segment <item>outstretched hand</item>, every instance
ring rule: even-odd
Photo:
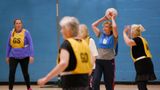
[[[39,79],[37,83],[40,87],[42,87],[47,83],[47,79],[48,78],[44,77],[40,79]]]

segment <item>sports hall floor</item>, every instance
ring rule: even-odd
[[[115,90],[138,90],[136,86],[137,85],[123,85],[125,84],[121,85],[119,84],[115,86]],[[35,90],[63,90],[60,88],[56,88],[51,86],[47,86],[44,88],[40,88],[36,85],[32,85],[32,89]],[[148,90],[160,90],[160,85],[148,85]],[[15,85],[14,88],[14,90],[26,90],[26,86],[24,85]],[[8,90],[8,86],[6,85],[0,85],[0,90]],[[104,85],[101,85],[101,89],[99,90],[105,90],[105,89]]]

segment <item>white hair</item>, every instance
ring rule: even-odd
[[[64,16],[60,22],[60,26],[63,27],[68,27],[69,29],[70,30],[71,30],[73,36],[77,36],[78,34],[79,26],[79,22],[77,18],[69,16],[65,16],[65,18]]]

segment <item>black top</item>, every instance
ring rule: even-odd
[[[68,51],[70,56],[69,57],[69,64],[67,68],[66,67],[65,71],[71,71],[75,69],[76,67],[77,62],[76,61],[76,57],[73,50],[71,45],[69,41],[65,40],[62,44],[60,48],[60,49],[64,49]]]
[[[61,76],[62,83],[62,87],[64,88],[77,87],[84,87],[88,86],[88,74],[76,74],[72,75],[67,75]],[[71,71],[75,69],[76,68],[77,60],[76,62],[76,57],[73,50],[71,45],[69,41],[65,40],[61,45],[60,50],[63,49],[67,50],[68,51],[70,56],[69,57],[69,64],[67,68],[66,67],[65,71]]]
[[[141,38],[139,37],[133,38],[134,42],[135,40],[136,46],[133,46],[132,49],[132,54],[133,58],[136,58],[134,59],[141,57],[142,56],[146,56],[144,45]]]

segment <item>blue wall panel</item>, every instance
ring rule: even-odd
[[[160,46],[158,42],[158,38],[160,38],[159,33],[160,35],[159,26],[160,21],[159,23],[160,16],[159,18],[160,12],[160,7],[158,3],[160,2],[160,1],[156,0],[153,1],[149,0],[123,0],[75,0],[70,0],[66,1],[64,0],[60,0],[60,13],[61,17],[66,16],[73,16],[77,17],[80,21],[82,23],[87,24],[88,28],[89,28],[91,37],[93,37],[96,41],[97,43],[97,39],[94,34],[92,30],[91,25],[94,21],[104,16],[104,13],[107,8],[113,7],[117,9],[119,13],[118,14],[117,20],[119,36],[119,53],[116,59],[116,81],[133,81],[135,76],[135,72],[132,60],[131,59],[130,54],[129,47],[126,46],[124,42],[122,33],[124,26],[128,24],[132,24],[136,23],[141,24],[146,28],[146,32],[143,33],[143,36],[148,40],[152,54],[153,54],[153,62],[155,67],[155,71],[159,81],[160,79],[160,70],[159,72],[160,66],[160,55],[159,57],[160,49],[157,47]],[[99,27],[102,28],[101,24]]]
[[[103,16],[106,9],[110,7],[117,8],[118,12],[117,22],[118,26],[119,38],[119,53],[116,59],[116,81],[133,81],[135,76],[135,72],[134,70],[133,63],[130,57],[129,47],[126,46],[123,39],[122,32],[125,25],[129,24],[138,23],[143,24],[147,31],[142,34],[148,40],[151,51],[153,55],[153,61],[156,74],[159,82],[160,80],[160,51],[159,47],[160,45],[159,41],[160,35],[159,25],[160,21],[160,11],[159,0],[101,0],[59,0],[60,14],[60,19],[64,16],[74,16],[79,19],[81,23],[87,24],[91,37],[98,41],[91,29],[91,24],[96,20]],[[32,36],[34,45],[35,53],[35,63],[30,65],[30,69],[31,81],[35,81],[39,78],[43,76],[48,72],[54,67],[56,63],[57,49],[57,41],[56,18],[56,0],[1,0],[0,3],[0,82],[4,82],[8,80],[8,66],[5,62],[5,51],[7,38],[10,31],[13,27],[13,20],[16,18],[22,18],[25,28],[29,30]],[[20,68],[18,68],[16,76],[16,81],[23,81],[22,73]],[[98,26],[101,28],[103,26]]]
[[[13,20],[16,18],[20,18],[23,20],[24,26],[24,27],[30,31],[33,41],[35,52],[35,60],[34,64],[31,64],[30,67],[30,73],[31,81],[35,81],[39,78],[43,76],[50,71],[55,64],[56,60],[57,52],[57,39],[56,20],[56,14],[55,0],[1,0],[0,3],[0,52],[1,50],[0,55],[0,82],[3,81],[7,81],[8,79],[8,66],[5,62],[5,54],[6,42],[10,31],[12,30],[13,26]],[[23,78],[20,67],[19,69],[18,67],[16,78],[17,81],[23,81]]]

